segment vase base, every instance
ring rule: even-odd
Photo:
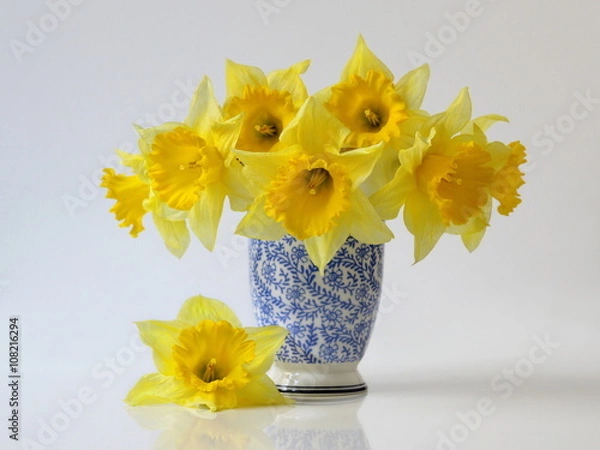
[[[279,391],[284,395],[300,401],[320,400],[331,400],[360,397],[367,394],[367,386],[357,369],[358,362],[350,363],[317,364],[287,363],[276,361],[269,372],[269,376],[273,379]]]

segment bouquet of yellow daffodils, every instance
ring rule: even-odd
[[[123,165],[131,169],[132,175],[117,174],[113,169],[106,169],[102,184],[116,203],[111,209],[122,227],[131,227],[130,233],[134,238],[144,229],[142,221],[148,212],[171,253],[181,257],[190,243],[190,228],[206,248],[212,251],[226,198],[232,210],[246,212],[235,232],[256,239],[277,240],[287,233],[304,242],[308,255],[321,272],[350,235],[365,244],[382,244],[394,238],[385,221],[396,218],[402,208],[405,226],[414,237],[414,254],[416,262],[426,257],[444,233],[460,235],[469,252],[477,248],[489,224],[495,200],[499,214],[508,215],[521,202],[517,190],[524,182],[519,166],[525,162],[525,149],[518,141],[508,144],[487,141],[486,130],[496,122],[508,120],[497,114],[471,119],[471,102],[467,88],[461,91],[445,112],[432,115],[421,109],[429,77],[429,68],[426,64],[409,72],[396,81],[392,71],[359,39],[354,53],[344,69],[339,82],[309,97],[301,76],[309,66],[308,60],[267,74],[258,68],[226,61],[226,99],[222,105],[216,100],[210,80],[205,77],[198,87],[186,120],[144,129],[138,126],[140,154],[119,152]]]

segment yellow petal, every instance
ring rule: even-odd
[[[280,167],[292,158],[301,152],[301,148],[296,144],[291,146],[274,152],[255,152],[235,150],[234,153],[244,165],[243,173],[255,188],[259,190],[270,183],[272,179],[276,177]]]
[[[340,161],[344,166],[350,179],[352,180],[352,189],[355,190],[368,178],[379,159],[382,153],[384,146],[383,141],[378,144],[345,152],[338,157]]]
[[[437,132],[433,142],[445,141],[448,140],[454,135],[464,128],[469,121],[471,116],[471,102],[468,90],[467,88],[463,88],[445,112],[439,115],[433,116],[423,125],[423,132],[428,133],[431,127],[435,127]]]
[[[238,318],[231,308],[221,301],[199,295],[187,299],[182,306],[178,314],[177,319],[191,326],[196,326],[200,321],[207,320],[219,321],[223,320],[230,323],[233,327],[240,328],[241,324]]]
[[[279,326],[264,326],[262,327],[246,327],[245,330],[248,334],[249,338],[256,343],[255,354],[255,359],[245,366],[251,376],[263,375],[271,366],[275,357],[275,352],[280,348],[288,334],[287,330]]]
[[[362,192],[358,191],[352,198],[352,206],[346,218],[345,216],[342,220],[349,222],[350,234],[357,239],[361,243],[374,245],[388,242],[395,236],[377,213],[372,205]]]
[[[299,108],[308,96],[306,88],[300,76],[302,74],[306,72],[310,64],[309,59],[295,64],[286,69],[271,71],[267,77],[269,87],[272,89],[289,92],[291,94],[295,107]]]
[[[189,211],[182,210],[178,210],[170,207],[159,199],[152,191],[149,198],[144,201],[144,207],[147,211],[151,211],[159,216],[164,219],[172,221],[182,221],[188,219]]]
[[[104,169],[104,174],[100,186],[107,189],[106,197],[117,200],[115,204],[110,210],[115,216],[120,223],[119,227],[126,227],[131,226],[130,235],[136,238],[140,232],[144,230],[142,220],[147,211],[143,208],[143,202],[150,196],[150,190],[148,185],[142,182],[137,175],[131,176],[117,175],[113,169]]]
[[[403,168],[400,168],[391,182],[386,185],[381,189],[370,197],[370,201],[374,206],[380,217],[384,220],[392,220],[397,217],[400,209],[404,204],[409,193],[417,188],[414,177]]]
[[[174,375],[174,363],[172,357],[172,348],[176,341],[182,329],[186,326],[185,322],[180,320],[168,321],[149,320],[147,321],[136,322],[142,342],[153,349],[153,357],[155,365],[160,372],[165,375]]]
[[[281,239],[286,234],[286,230],[281,223],[277,222],[265,214],[265,198],[264,195],[257,199],[253,205],[251,205],[247,213],[242,219],[236,228],[235,233],[249,238],[273,241]]]
[[[348,80],[353,75],[358,75],[364,79],[370,70],[381,72],[388,78],[392,80],[394,79],[393,73],[389,69],[368,47],[362,35],[359,35],[355,51],[342,72],[341,81]]]
[[[267,86],[267,79],[263,71],[257,67],[239,64],[227,59],[226,64],[226,83],[227,97],[242,97],[246,85],[255,86]]]
[[[219,225],[227,192],[225,185],[221,181],[210,185],[201,193],[197,202],[191,210],[189,217],[189,223],[192,230],[196,235],[204,246],[210,251],[214,249]]]
[[[508,144],[511,152],[507,162],[495,176],[492,185],[492,194],[500,203],[498,210],[499,214],[508,215],[521,203],[520,195],[517,190],[526,182],[523,180],[524,174],[518,167],[526,162],[526,149],[519,141]]]
[[[243,164],[238,160],[233,160],[230,165],[224,173],[223,182],[225,184],[228,195],[230,206],[233,211],[246,211],[254,199],[254,197],[249,189],[248,180],[243,175]]]
[[[472,134],[474,126],[476,126],[484,132],[492,126],[498,122],[510,122],[507,118],[503,116],[494,114],[482,116],[476,118],[469,122],[466,126],[462,131],[463,133]]]
[[[224,160],[226,165],[229,165],[235,157],[233,150],[238,139],[242,124],[242,116],[238,115],[226,121],[215,123],[213,124],[209,134],[207,136],[208,143],[219,150]]]
[[[222,116],[221,109],[215,96],[211,81],[206,75],[195,92],[188,115],[184,122],[187,126],[201,136],[208,136],[213,123],[221,120]]]
[[[428,64],[425,64],[405,74],[394,86],[396,91],[401,97],[409,110],[417,110],[420,108],[427,88],[427,84],[430,76],[430,69]]]
[[[140,137],[138,141],[138,146],[143,154],[146,156],[150,154],[153,150],[152,146],[157,135],[171,132],[180,127],[184,126],[184,123],[174,122],[168,122],[155,127],[148,128],[144,128],[140,126],[134,125],[134,126]]]
[[[399,152],[399,159],[403,170],[412,174],[419,168],[423,161],[425,155],[431,146],[431,142],[435,136],[436,132],[435,128],[432,128],[428,137],[426,137],[418,133],[416,137],[414,145],[409,149]]]
[[[483,209],[484,213],[482,217],[477,217],[472,220],[473,224],[472,223],[468,229],[467,226],[460,232],[462,241],[465,247],[466,247],[470,253],[477,249],[481,242],[489,226],[492,210],[492,203],[491,198],[487,205]]]
[[[292,400],[285,397],[279,392],[271,379],[266,375],[262,375],[251,380],[251,382],[237,392],[237,406],[241,407],[262,406],[292,404]]]
[[[324,152],[326,147],[330,146],[340,149],[343,145],[344,141],[349,132],[347,128],[327,110],[323,104],[316,102],[313,98],[309,98],[300,109],[297,115],[289,124],[280,136],[280,141],[283,145],[288,146],[299,144],[307,154],[315,154]]]
[[[187,399],[192,398],[195,393],[194,389],[185,385],[173,377],[166,376],[158,373],[144,375],[138,382],[129,392],[124,401],[131,406],[137,406],[174,403],[179,404],[185,404]]]
[[[126,167],[130,167],[134,173],[140,178],[140,180],[147,184],[150,184],[147,174],[147,167],[146,160],[142,154],[131,154],[117,149],[116,152],[119,156],[121,160],[121,164]]]
[[[180,220],[176,221],[168,220],[161,217],[157,214],[153,214],[153,219],[156,227],[165,243],[168,250],[174,255],[179,258],[181,258],[189,246],[190,240],[190,235],[185,221]]]
[[[404,210],[404,221],[407,228],[415,238],[415,244],[414,251],[415,263],[421,261],[429,254],[445,231],[445,228],[438,210],[434,204],[430,202],[427,196],[417,191],[413,191],[406,199]]]
[[[324,275],[325,268],[326,266],[349,236],[349,224],[346,222],[341,222],[339,225],[333,228],[326,234],[309,238],[304,240],[304,243],[309,257],[315,266],[318,268],[321,275]]]

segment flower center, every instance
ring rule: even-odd
[[[364,110],[364,114],[367,121],[369,125],[373,128],[379,128],[379,127],[381,123],[381,117],[370,108],[368,108]]]
[[[202,378],[204,382],[209,383],[215,380],[216,378],[215,371],[216,363],[216,359],[212,358],[208,363],[205,370],[204,374]]]
[[[182,126],[168,132],[158,134],[154,139],[149,157],[149,165],[148,174],[152,182],[152,186],[162,201],[172,208],[180,210],[189,210],[197,201],[202,190],[220,179],[224,165],[224,161],[218,149],[207,144],[205,140],[198,136],[191,130]]]
[[[471,217],[483,215],[482,209],[486,204],[489,197],[489,191],[493,176],[493,169],[488,166],[490,159],[489,153],[473,142],[459,144],[456,153],[452,156],[432,154],[426,156],[417,172],[417,179],[420,190],[428,195],[431,200],[438,206],[444,224],[448,226],[466,224]]]
[[[181,330],[177,341],[172,349],[176,376],[189,386],[193,386],[201,391],[210,392],[221,389],[231,390],[230,389],[242,387],[249,382],[249,376],[244,366],[254,359],[256,343],[248,338],[248,335],[244,329],[233,327],[229,322],[205,320],[192,327]]]
[[[255,127],[254,127],[257,132],[263,136],[268,137],[274,137],[279,135],[278,130],[276,126],[271,124],[265,124],[261,125],[255,125]]]
[[[331,176],[327,170],[323,168],[316,168],[311,170],[307,171],[307,176],[306,178],[308,191],[310,195],[316,195],[320,189],[325,187],[331,183]]]
[[[335,226],[340,215],[350,209],[350,198],[351,182],[344,167],[328,161],[324,157],[303,155],[293,159],[280,168],[277,176],[267,188],[264,208],[267,215],[283,225],[289,233],[299,239],[322,235]]]
[[[246,85],[242,97],[233,97],[228,100],[224,107],[226,118],[233,117],[241,113],[245,114],[236,147],[241,150],[263,152],[269,151],[278,141],[280,133],[296,114],[296,110],[289,92],[271,89],[265,86],[254,86]]]
[[[344,147],[361,147],[374,144],[381,141],[388,142],[393,138],[401,136],[401,125],[408,117],[404,102],[396,92],[392,80],[382,73],[371,69],[364,78],[358,75],[353,75],[347,80],[331,87],[331,97],[325,105],[351,132]]]

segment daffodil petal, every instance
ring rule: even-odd
[[[239,161],[233,161],[228,169],[224,172],[223,182],[227,189],[230,206],[233,211],[246,211],[254,198],[248,189],[247,181],[243,176],[243,167]]]
[[[373,206],[362,192],[358,192],[352,198],[352,207],[348,214],[349,218],[345,219],[350,223],[350,234],[357,239],[361,243],[374,245],[388,242],[395,236],[377,213]]]
[[[403,151],[399,152],[399,160],[404,171],[414,174],[417,169],[422,163],[425,155],[431,146],[431,142],[436,133],[436,129],[431,129],[429,136],[425,137],[418,133],[415,140],[413,147]]]
[[[264,195],[256,201],[249,209],[236,228],[235,233],[254,239],[269,240],[277,240],[282,238],[287,233],[282,224],[267,216],[264,209],[265,205]]]
[[[146,160],[142,154],[131,154],[117,149],[116,152],[120,159],[123,166],[131,168],[132,170],[144,183],[149,184],[150,182],[147,176],[147,169]]]
[[[504,167],[508,161],[510,157],[512,152],[511,148],[502,142],[494,141],[487,145],[486,150],[491,154],[491,160],[489,164],[496,171],[498,171]]]
[[[145,156],[149,155],[153,149],[152,147],[156,136],[163,133],[169,133],[182,126],[186,126],[182,123],[178,122],[168,122],[155,127],[148,128],[144,128],[140,126],[134,126],[140,137],[138,141],[138,146],[142,152]]]
[[[290,147],[284,148],[275,152],[256,152],[235,150],[235,154],[245,166],[243,172],[253,185],[254,187],[259,189],[265,186],[275,178],[281,166],[285,164],[291,158],[301,152],[301,148],[297,145],[291,145]]]
[[[280,136],[280,141],[283,145],[290,146],[295,144],[299,144],[307,154],[313,155],[324,152],[327,146],[332,146],[336,148],[341,148],[349,131],[340,121],[327,110],[323,104],[316,102],[313,98],[309,98],[303,105],[298,112],[297,116],[289,123]]]
[[[326,266],[349,236],[350,232],[347,222],[341,220],[338,226],[334,227],[328,232],[322,235],[308,238],[303,241],[309,256],[314,265],[318,268],[322,276],[325,270]]]
[[[358,75],[363,78],[367,76],[365,75],[371,70],[381,72],[392,81],[394,79],[394,75],[390,70],[368,47],[362,35],[359,35],[356,47],[352,56],[343,70],[341,77],[341,81],[347,80],[353,75]]]
[[[150,187],[140,179],[137,175],[129,176],[118,174],[111,168],[106,168],[100,186],[107,189],[106,197],[117,201],[109,211],[114,213],[120,227],[126,227],[131,226],[130,235],[135,238],[138,234],[144,230],[143,222],[143,218],[147,211],[144,207],[144,203],[150,194]]]
[[[225,185],[219,181],[206,187],[206,189],[200,193],[199,199],[190,211],[189,220],[190,227],[205,247],[210,251],[214,249],[219,225],[227,192]]]
[[[499,122],[509,122],[509,120],[504,116],[493,114],[478,117],[469,122],[461,132],[468,134],[472,134],[474,126],[479,127],[484,133],[488,129],[493,125]]]
[[[463,88],[445,112],[439,115],[434,116],[427,121],[423,126],[425,132],[429,132],[430,128],[435,126],[436,132],[435,141],[443,141],[448,140],[454,135],[464,128],[469,121],[471,116],[471,102],[468,90],[467,88]]]
[[[256,343],[255,354],[255,359],[245,366],[251,376],[265,373],[271,366],[275,356],[275,352],[280,348],[288,334],[287,330],[279,326],[265,326],[261,327],[248,327],[244,328],[250,339]]]
[[[227,59],[226,64],[226,84],[227,96],[228,98],[236,96],[241,98],[243,95],[245,85],[258,86],[267,86],[267,79],[263,71],[257,67],[239,64]]]
[[[156,227],[165,243],[168,250],[174,255],[179,258],[183,256],[189,246],[190,240],[190,235],[185,221],[177,221],[167,220],[161,217],[157,214],[153,214],[153,219]]]
[[[220,106],[215,96],[212,84],[209,78],[206,75],[202,80],[196,91],[192,100],[189,112],[184,122],[187,126],[196,132],[199,136],[205,136],[209,134],[212,124],[222,119],[222,114]]]
[[[174,375],[174,363],[172,357],[172,348],[176,341],[182,329],[185,328],[185,323],[180,320],[166,321],[150,320],[146,321],[136,322],[142,342],[153,349],[153,357],[155,365],[160,372],[165,375]]]
[[[177,320],[185,323],[189,326],[195,326],[200,322],[204,320],[223,321],[229,322],[234,327],[241,328],[241,323],[233,310],[222,301],[198,295],[190,298],[186,300],[180,309],[177,316]]]
[[[290,399],[288,399],[281,394],[271,379],[266,375],[262,375],[252,379],[253,380],[240,390],[237,395],[238,399],[237,405],[241,407],[262,406],[269,406],[291,404],[294,402]]]
[[[368,147],[357,149],[343,153],[339,157],[347,171],[349,177],[352,181],[352,188],[353,190],[357,188],[368,178],[380,157],[384,147],[383,141],[378,144],[374,145]]]
[[[175,378],[158,373],[151,373],[143,376],[129,392],[124,401],[131,406],[137,406],[176,403],[177,404],[184,404],[186,400],[194,396],[195,392],[193,388],[187,386]]]
[[[223,122],[214,123],[211,129],[211,133],[207,135],[209,144],[213,145],[220,150],[221,153],[226,164],[230,164],[232,160],[235,156],[232,151],[238,139],[242,124],[242,116],[241,114]]]
[[[394,86],[396,91],[402,98],[406,105],[407,109],[412,110],[418,110],[421,106],[427,87],[430,75],[430,69],[428,64],[423,64],[423,65],[405,74]]]
[[[436,206],[430,202],[426,195],[416,191],[407,196],[404,209],[404,221],[407,228],[415,237],[414,250],[415,263],[423,259],[429,254],[445,231],[445,228],[438,210]]]
[[[178,210],[170,207],[165,203],[160,200],[152,191],[150,197],[144,201],[144,207],[145,209],[154,213],[164,219],[172,221],[182,221],[187,219],[190,211],[184,210]]]
[[[403,206],[409,193],[416,189],[416,184],[413,176],[401,167],[392,180],[377,192],[371,196],[369,200],[374,206],[379,216],[384,220],[393,220],[398,216],[400,208]]]
[[[275,70],[268,74],[267,79],[270,88],[282,91],[286,91],[290,93],[296,107],[299,108],[308,96],[306,88],[300,77],[301,74],[305,73],[310,65],[310,60],[306,60],[295,64],[286,69]]]

